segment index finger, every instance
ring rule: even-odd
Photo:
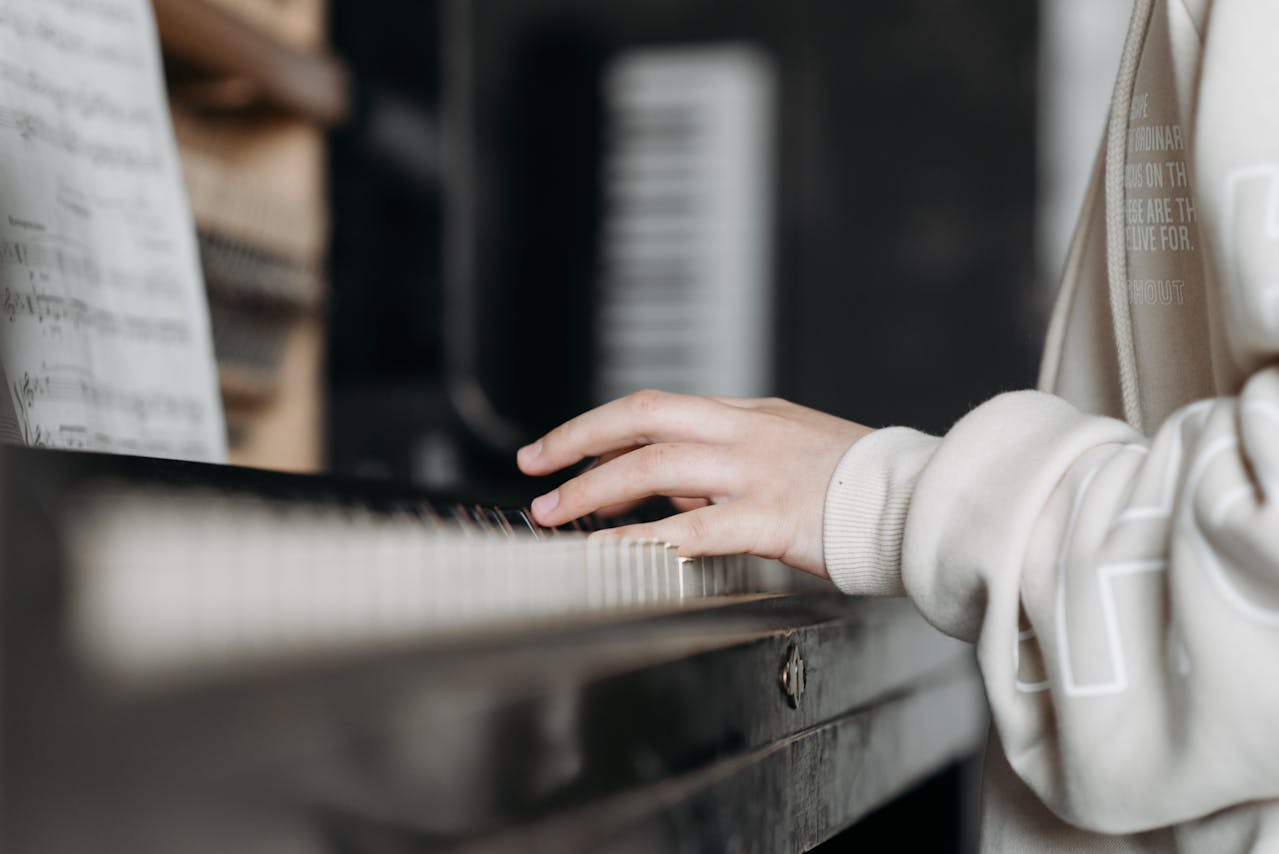
[[[742,410],[706,398],[653,391],[641,391],[602,405],[570,420],[549,432],[541,439],[519,450],[517,458],[520,469],[528,475],[546,475],[591,456],[599,456],[618,450],[662,442],[695,442],[720,443],[729,440]]]

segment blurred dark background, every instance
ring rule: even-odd
[[[903,424],[937,432],[993,393],[1034,384],[1043,321],[1035,269],[1037,5],[1026,0],[908,0],[876,4],[821,0],[482,0],[335,0],[330,9],[331,48],[349,64],[358,87],[355,119],[332,134],[328,453],[331,468],[518,500],[538,487],[520,482],[510,462],[515,446],[635,380],[670,376],[693,391],[718,392],[714,355],[697,355],[697,344],[765,359],[746,386],[874,425]],[[711,164],[748,190],[681,200],[663,235],[688,245],[669,251],[626,239],[636,201],[614,181],[618,158],[655,150],[633,118],[661,122],[663,115],[613,86],[619,64],[654,79],[690,56],[712,58],[689,74],[687,115],[713,114],[719,78],[754,106],[725,119],[719,141],[690,141],[692,161]],[[682,326],[660,315],[607,314],[630,279],[616,271],[634,251],[649,265],[697,250],[698,234],[738,215],[743,197],[750,216],[764,221],[765,253],[746,225],[722,256],[634,294],[657,294],[663,311],[710,320]],[[645,336],[662,323],[664,357],[705,361],[679,374],[648,371],[632,350],[620,366],[613,337]],[[728,318],[734,301],[755,301],[765,326],[744,324],[737,336],[707,312],[707,299]],[[748,264],[764,288],[736,295],[701,283]],[[751,127],[768,139],[752,161],[735,147]],[[715,65],[724,48],[751,61]],[[687,212],[703,203],[703,221]]]

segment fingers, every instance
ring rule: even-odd
[[[615,518],[634,511],[643,504],[643,499],[629,501],[602,507],[594,511],[594,515],[603,519]],[[696,498],[672,496],[668,499],[677,512],[683,512],[707,506],[712,502],[705,498]]]
[[[711,502],[707,498],[685,497],[670,497],[671,503],[678,512],[685,512],[709,506]]]
[[[655,540],[677,545],[681,556],[688,557],[751,553],[767,557],[779,557],[757,539],[759,523],[741,501],[726,504],[712,505],[655,522],[621,527],[598,532],[593,537],[635,540]]]
[[[601,507],[594,511],[595,515],[602,519],[606,519],[624,515],[633,511],[643,503],[642,500],[631,500]]]
[[[725,452],[713,445],[666,443],[643,447],[583,473],[533,502],[532,510],[537,523],[547,526],[557,526],[602,508],[656,495],[701,496],[720,496],[732,494],[736,486],[734,471]]]
[[[522,471],[530,475],[545,475],[573,464],[586,457],[603,455],[630,447],[665,442],[721,442],[730,436],[740,409],[705,398],[651,391],[642,391],[608,403],[577,417],[554,429],[538,441],[519,450],[517,461]]]

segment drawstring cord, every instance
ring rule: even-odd
[[[1124,175],[1129,117],[1139,58],[1153,10],[1153,0],[1136,0],[1123,52],[1109,117],[1105,167],[1105,206],[1107,233],[1107,275],[1125,418],[1136,430],[1143,431],[1138,384],[1135,348],[1127,284],[1127,252],[1125,234],[1125,198]]]

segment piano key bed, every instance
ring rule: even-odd
[[[681,558],[675,544],[606,539],[583,528],[545,529],[532,523],[527,513],[426,501],[385,511],[329,501],[268,499],[244,492],[109,480],[91,487],[69,507],[72,611],[76,642],[84,656],[99,666],[133,678],[188,672],[197,667],[316,654],[477,630],[484,631],[627,611],[649,611],[707,605],[710,598],[824,587],[776,562],[745,556]]]
[[[0,465],[0,849],[17,854],[92,851],[96,854],[405,852],[806,851],[928,775],[977,750],[985,730],[982,698],[968,648],[933,631],[904,600],[854,600],[772,562],[741,558],[683,560],[666,544],[600,541],[585,531],[547,531],[528,524],[520,512],[466,509],[405,487],[180,463],[3,448]]]

